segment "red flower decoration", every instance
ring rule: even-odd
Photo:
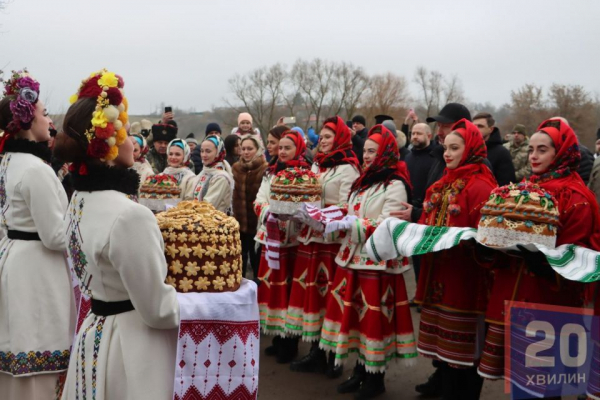
[[[90,156],[96,158],[102,158],[106,156],[109,150],[109,147],[105,140],[97,138],[91,140],[88,146],[87,153]]]
[[[111,105],[118,106],[122,101],[123,97],[121,91],[117,88],[113,87],[108,89],[107,94],[107,98],[109,102]]]
[[[102,88],[98,85],[98,81],[101,77],[99,75],[89,79],[86,83],[81,89],[79,94],[79,98],[97,97],[101,94]]]
[[[107,139],[113,135],[115,131],[114,126],[114,124],[108,122],[106,128],[96,127],[95,128],[95,134],[96,138],[103,139]]]

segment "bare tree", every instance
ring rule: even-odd
[[[371,78],[366,92],[361,101],[363,112],[368,119],[372,118],[377,114],[385,114],[393,116],[399,116],[404,113],[407,101],[409,97],[408,90],[408,86],[405,78],[389,72],[382,75],[376,75]]]
[[[322,117],[324,120],[324,114],[331,109],[329,107],[337,102],[335,90],[335,76],[336,68],[334,64],[317,58],[309,62],[301,60],[296,61],[291,72],[291,78],[296,86],[298,86],[305,97],[305,107],[310,119],[310,114],[315,114],[315,125],[319,127]],[[308,127],[308,120],[307,123],[305,127]]]
[[[419,66],[416,71],[414,81],[419,87],[422,98],[423,104],[427,117],[437,114],[442,106],[451,102],[465,102],[461,81],[456,74],[449,78],[445,78],[442,73],[435,71],[428,71],[425,67]]]
[[[337,67],[336,74],[336,87],[339,100],[336,111],[331,114],[340,115],[344,110],[346,119],[350,119],[355,113],[362,96],[365,92],[369,84],[369,79],[362,67],[358,67],[350,63],[343,62]]]
[[[277,119],[276,112],[277,106],[280,104],[283,92],[283,87],[287,74],[283,66],[279,63],[269,67],[262,67],[251,72],[246,75],[237,75],[229,80],[229,86],[235,97],[241,103],[242,107],[233,105],[226,99],[227,104],[238,112],[245,111],[249,112],[252,116],[254,121],[254,126],[259,128],[265,139],[268,131],[275,123]]]
[[[598,123],[598,119],[596,112],[598,104],[593,100],[589,92],[579,85],[563,85],[555,83],[551,85],[548,94],[550,112],[555,116],[560,116],[566,118],[571,126],[578,135],[583,144],[587,146],[593,146],[595,140],[595,134]]]
[[[531,84],[526,84],[515,91],[511,91],[511,102],[510,104],[511,116],[508,120],[507,125],[521,124],[525,126],[528,132],[534,132],[540,122],[549,117],[549,111],[544,100],[543,91],[542,87]]]

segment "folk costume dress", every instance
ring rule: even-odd
[[[0,242],[0,398],[5,399],[54,399],[60,373],[67,369],[71,344],[75,329],[75,307],[69,269],[64,254],[66,244],[62,229],[62,222],[68,201],[64,189],[50,166],[51,153],[46,144],[10,137],[4,144],[4,152],[0,168],[0,223],[5,235]]]
[[[308,170],[310,166],[306,163],[304,156],[307,148],[299,134],[287,131],[283,136],[292,139],[296,146],[296,152],[293,160],[286,162],[280,162],[276,159],[272,160],[261,183],[254,205],[255,212],[258,217],[258,229],[255,240],[262,245],[262,249],[258,273],[260,284],[258,288],[258,298],[261,328],[264,333],[277,336],[286,337],[285,324],[286,315],[288,308],[292,276],[297,252],[300,223],[291,220],[285,221],[277,220],[279,235],[279,269],[274,269],[270,267],[266,257],[267,235],[267,223],[270,213],[270,207],[269,202],[271,185],[277,173],[288,168],[303,168]]]
[[[117,167],[88,166],[86,175],[74,174],[75,190],[63,226],[63,234],[82,292],[92,298],[92,310],[85,319],[74,341],[63,400],[88,399],[152,399],[161,400],[172,398],[179,319],[179,308],[174,287],[165,284],[167,269],[163,251],[164,242],[154,216],[149,209],[133,201],[128,197],[137,194],[138,177],[136,172]]]
[[[316,343],[319,341],[322,325],[326,310],[328,296],[331,289],[337,266],[335,259],[339,251],[341,241],[345,233],[335,232],[326,236],[304,224],[298,239],[300,243],[296,256],[291,293],[286,320],[286,329],[289,335],[301,336],[303,340]],[[324,126],[335,133],[333,148],[329,154],[320,153],[316,155],[311,171],[317,175],[322,188],[322,207],[337,206],[346,210],[351,186],[360,175],[360,167],[358,159],[352,150],[351,133],[343,120],[339,116],[326,120]]]
[[[187,166],[177,167],[172,167],[168,166],[162,173],[157,175],[169,175],[175,178],[177,182],[178,186],[181,190],[181,197],[184,198],[186,193],[190,193],[193,189],[194,184],[197,177],[192,170],[190,170]]]
[[[234,188],[234,182],[230,165],[225,160],[226,154],[223,141],[218,136],[210,136],[204,140],[211,141],[217,149],[217,155],[214,161],[208,165],[204,165],[202,170],[194,180],[191,186],[192,190],[187,192],[184,196],[185,199],[192,199],[209,202],[218,210],[230,214],[232,209],[232,196]]]
[[[423,257],[415,300],[422,308],[418,342],[418,350],[422,355],[448,362],[451,366],[470,367],[475,366],[479,357],[477,353],[477,342],[483,340],[483,318],[487,304],[489,273],[474,261],[473,247],[462,245],[447,251],[429,254]],[[480,209],[488,199],[491,191],[497,185],[494,177],[487,166],[483,163],[487,153],[484,141],[478,129],[464,118],[451,128],[459,132],[465,143],[465,149],[458,167],[452,170],[446,168],[443,177],[430,187],[427,191],[420,223],[432,226],[459,227],[468,227],[477,228],[480,217]]]
[[[542,277],[529,270],[522,258],[504,257],[494,263],[494,282],[485,320],[490,324],[479,370],[480,375],[492,379],[501,379],[504,375],[504,302],[509,300],[534,303],[574,307],[583,307],[585,284],[567,280],[554,272],[548,265],[545,266],[548,273],[547,277]],[[577,172],[581,158],[577,137],[571,128],[561,120],[548,120],[541,124],[538,130],[547,133],[553,141],[556,155],[547,173],[539,175],[531,175],[530,180],[556,197],[560,224],[558,228],[556,245],[572,244],[600,251],[600,213],[594,194],[587,187]]]
[[[341,364],[351,353],[357,353],[359,362],[366,366],[366,371],[372,373],[384,372],[388,363],[393,359],[414,360],[417,355],[415,338],[403,273],[411,268],[410,259],[393,260],[377,264],[370,260],[365,247],[367,241],[381,221],[390,216],[390,212],[403,209],[402,202],[409,202],[411,188],[408,170],[405,163],[401,161],[395,138],[387,128],[377,125],[369,133],[368,138],[379,144],[377,157],[352,186],[348,207],[348,215],[357,218],[351,229],[346,233],[335,261],[338,265],[321,334],[320,348],[335,353],[337,365]]]

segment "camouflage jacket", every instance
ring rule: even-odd
[[[162,173],[167,166],[167,158],[166,154],[162,155],[157,152],[153,147],[147,154],[146,157],[147,161],[149,162],[153,169],[155,174]]]
[[[521,145],[517,146],[512,142],[505,143],[504,145],[510,152],[515,171],[516,181],[519,182],[524,178],[529,177],[531,170],[528,161],[528,147],[529,143],[527,138]]]

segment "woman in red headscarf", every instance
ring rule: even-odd
[[[488,273],[473,260],[473,244],[464,243],[447,251],[425,255],[422,263],[415,301],[422,305],[418,344],[418,350],[422,355],[439,360],[441,364],[443,394],[445,398],[478,399],[483,382],[477,373],[476,367],[478,359],[477,351],[478,331],[483,328],[483,316],[486,308]],[[439,227],[477,227],[480,217],[480,209],[488,199],[491,191],[497,184],[490,170],[483,162],[487,155],[487,150],[482,136],[477,127],[467,120],[463,119],[454,124],[444,143],[444,158],[446,165],[443,177],[431,186],[427,191],[420,223]]]
[[[254,203],[254,209],[258,217],[259,225],[255,240],[263,246],[258,274],[258,278],[261,283],[258,289],[258,299],[262,331],[266,334],[275,335],[272,346],[266,348],[266,354],[276,356],[279,363],[288,363],[297,355],[298,338],[286,338],[284,332],[286,311],[287,312],[291,280],[298,241],[297,240],[300,224],[294,221],[275,221],[270,213],[269,199],[271,183],[277,173],[288,168],[311,168],[305,160],[306,146],[302,137],[295,131],[287,130],[281,134],[277,131],[269,134],[269,146],[273,147],[277,139],[277,153],[273,154],[274,161],[267,170]],[[266,246],[268,246],[267,227],[269,223],[277,223],[279,232],[279,269],[270,268],[266,256]],[[281,135],[279,140],[275,135]]]
[[[321,334],[320,347],[335,354],[336,363],[340,364],[353,352],[357,352],[359,356],[351,378],[338,386],[338,393],[359,392],[359,396],[373,397],[385,391],[384,376],[387,364],[396,357],[411,363],[417,355],[414,334],[403,273],[411,268],[409,259],[394,260],[377,264],[370,260],[365,246],[368,239],[380,223],[389,216],[391,211],[403,209],[402,203],[410,201],[411,186],[407,166],[400,158],[399,150],[394,135],[383,125],[376,125],[370,131],[364,146],[364,171],[352,186],[348,206],[351,228],[347,230],[336,259],[338,265]]]
[[[529,159],[533,173],[529,180],[544,189],[556,198],[560,225],[558,229],[556,245],[572,244],[600,251],[600,215],[597,202],[593,193],[587,187],[577,172],[581,158],[577,137],[566,121],[557,118],[544,121],[529,141]],[[480,375],[492,379],[501,379],[504,375],[504,301],[524,301],[532,303],[578,307],[582,307],[585,284],[564,279],[553,271],[541,253],[531,253],[523,250],[523,258],[509,257],[499,257],[493,265],[495,277],[485,321],[490,324],[479,370]]]
[[[336,268],[335,260],[344,233],[336,232],[326,235],[304,225],[298,239],[300,243],[295,262],[294,277],[286,321],[286,334],[298,336],[312,343],[310,354],[291,364],[291,370],[303,372],[325,372],[332,378],[341,375],[341,368],[334,368],[333,358],[328,362],[325,352],[318,347],[318,343],[327,303]],[[348,197],[353,183],[360,175],[360,167],[358,159],[352,150],[351,132],[343,120],[338,116],[326,119],[320,133],[319,150],[315,157],[312,172],[318,175],[322,190],[322,207],[337,206],[343,209],[347,208]]]

